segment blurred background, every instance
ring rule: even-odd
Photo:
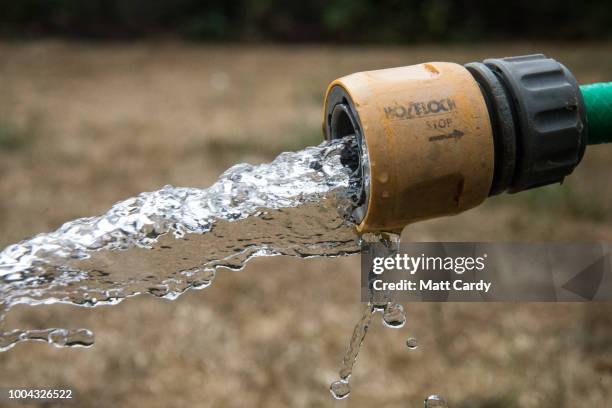
[[[69,219],[102,213],[116,201],[166,184],[205,187],[234,162],[266,162],[284,150],[293,150],[321,142],[322,95],[329,81],[352,72],[440,60],[464,63],[485,58],[543,52],[567,65],[582,83],[612,80],[612,3],[593,1],[411,1],[335,0],[304,2],[261,1],[69,0],[1,0],[0,5],[0,248],[42,231],[54,230]],[[352,377],[353,392],[347,401],[334,401],[327,390],[337,371],[362,306],[359,302],[359,257],[328,259],[257,258],[242,272],[221,271],[210,289],[188,293],[173,302],[142,296],[115,306],[88,310],[60,305],[16,308],[8,317],[4,328],[87,327],[96,333],[96,345],[90,349],[57,349],[41,344],[21,344],[0,356],[0,386],[74,388],[77,406],[228,407],[419,407],[427,394],[442,394],[454,408],[569,407],[608,406],[612,397],[612,305],[600,304],[407,304],[408,324],[401,330],[384,329],[377,318],[370,330]],[[593,146],[565,185],[497,197],[463,215],[411,225],[403,232],[403,240],[595,241],[612,239],[612,184],[610,180],[610,146]],[[419,339],[419,348],[411,352],[404,343],[411,335]]]

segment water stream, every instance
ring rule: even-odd
[[[390,249],[399,243],[399,237],[394,235],[357,236],[349,215],[360,186],[354,177],[359,158],[355,158],[356,144],[351,137],[295,152],[283,153],[270,163],[257,165],[239,164],[225,171],[211,187],[203,189],[168,186],[116,203],[105,214],[67,222],[54,232],[40,234],[4,249],[0,254],[0,351],[6,351],[23,341],[42,341],[61,347],[88,347],[94,343],[94,334],[86,329],[45,328],[33,330],[5,329],[4,319],[11,308],[19,304],[36,305],[63,303],[86,307],[114,304],[141,293],[173,300],[189,289],[203,289],[212,284],[218,267],[239,270],[253,257],[284,255],[303,257],[348,255],[359,252],[361,238],[386,242]],[[400,328],[405,324],[403,307],[389,298],[377,299],[371,298],[355,328],[340,370],[340,378],[329,387],[336,399],[346,398],[350,392],[349,380],[360,349],[374,314],[381,311],[385,327]]]
[[[0,254],[0,351],[7,350],[22,341],[45,341],[58,346],[87,346],[93,344],[93,334],[84,329],[3,330],[3,319],[10,309],[19,304],[35,305],[65,303],[86,307],[117,303],[128,297],[144,293],[173,300],[188,289],[201,289],[210,285],[218,268],[241,269],[249,259],[259,256],[287,255],[300,257],[345,255],[359,251],[358,239],[352,226],[345,216],[350,206],[350,169],[341,163],[352,142],[345,140],[280,155],[270,163],[258,165],[239,164],[224,172],[215,184],[206,189],[187,188],[167,186],[157,191],[147,192],[115,204],[110,210],[101,216],[78,219],[64,224],[54,232],[41,234],[6,248]]]

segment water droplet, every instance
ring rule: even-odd
[[[437,395],[431,395],[425,399],[424,404],[424,408],[448,408],[448,406],[445,400],[441,397]]]
[[[418,342],[416,338],[410,338],[406,340],[406,345],[410,350],[414,350],[418,348]]]
[[[344,399],[348,397],[351,391],[351,388],[348,379],[341,379],[334,382],[330,385],[330,391],[333,397],[338,400]]]
[[[404,326],[406,319],[405,313],[402,305],[394,303],[389,303],[383,312],[383,322],[385,326],[392,328],[400,328]]]

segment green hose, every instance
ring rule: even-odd
[[[588,133],[588,145],[607,143],[612,143],[612,82],[606,83],[596,83],[580,86],[584,101],[586,110]]]

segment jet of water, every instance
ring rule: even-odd
[[[283,255],[303,257],[344,255],[359,252],[354,226],[346,219],[351,203],[351,170],[342,163],[348,149],[354,149],[354,141],[348,139],[326,143],[300,151],[283,153],[270,163],[258,165],[240,164],[228,169],[210,188],[202,189],[167,186],[157,191],[144,193],[115,204],[106,214],[67,222],[54,232],[40,234],[0,251],[0,351],[5,351],[21,341],[43,341],[59,346],[87,346],[93,344],[93,334],[85,329],[3,330],[3,318],[11,308],[19,304],[34,305],[64,303],[87,307],[117,303],[128,297],[145,293],[159,297],[174,299],[187,290],[204,288],[210,285],[218,268],[241,269],[252,257]]]

